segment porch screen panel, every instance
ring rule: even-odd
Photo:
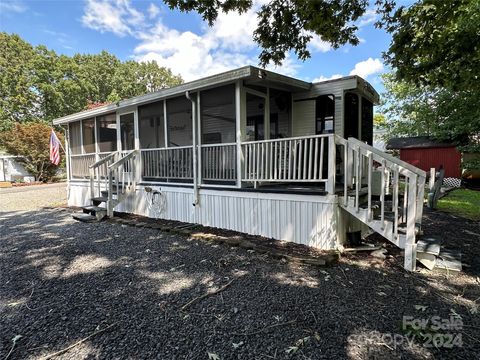
[[[246,131],[246,141],[255,141],[264,140],[264,123],[265,115],[264,117],[265,107],[265,98],[257,96],[247,92],[246,99],[246,114],[247,118]]]
[[[288,92],[275,89],[270,89],[270,139],[283,138],[289,137],[291,132],[290,130],[291,108],[292,101],[290,92]]]
[[[161,148],[165,147],[164,114],[163,100],[149,105],[142,106],[138,108],[139,114],[139,128],[140,148],[144,149],[153,148]]]
[[[201,92],[201,116],[202,138],[202,144],[227,143],[231,143],[236,141],[236,125],[235,102],[235,87],[233,84],[225,86]]]
[[[167,114],[168,136],[169,147],[182,146],[188,146],[192,145],[192,103],[184,96],[167,100]]]
[[[117,137],[116,114],[108,114],[108,115],[97,117],[97,137],[99,145],[99,152],[112,152],[117,150]]]
[[[121,142],[122,150],[133,150],[135,146],[134,129],[134,116],[133,112],[128,114],[122,115],[120,117],[120,126]]]
[[[73,122],[69,124],[69,137],[70,151],[72,155],[76,155],[81,154],[81,132],[80,123],[79,121],[77,122]]]
[[[84,151],[87,154],[91,153],[95,153],[95,123],[94,119],[90,119],[86,120],[82,120],[83,143]]]

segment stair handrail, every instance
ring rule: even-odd
[[[427,174],[425,171],[418,168],[410,164],[391,155],[373,147],[373,146],[367,144],[353,137],[349,137],[348,140],[352,145],[357,146],[366,150],[370,151],[370,152],[379,156],[384,159],[397,165],[418,175],[426,178]]]
[[[336,136],[336,144],[344,146],[343,153],[344,161],[344,197],[342,206],[367,225],[374,226],[372,206],[372,195],[373,161],[380,163],[382,167],[380,200],[381,204],[381,224],[380,229],[385,237],[387,232],[384,218],[385,203],[385,189],[388,187],[385,174],[393,173],[393,200],[392,208],[395,212],[392,227],[388,232],[389,239],[405,250],[405,268],[411,271],[415,270],[416,254],[416,225],[420,226],[423,210],[424,187],[426,178],[426,172],[412,165],[379,150],[357,139],[351,137],[347,139]],[[405,176],[405,187],[404,191],[402,219],[406,224],[406,235],[402,238],[398,233],[398,226],[401,220],[398,216],[399,200],[399,175]],[[359,193],[362,186],[362,180],[366,174],[367,196],[368,208],[366,213],[362,215],[359,208]],[[355,178],[355,189],[354,204],[349,204],[348,187],[352,185]]]
[[[119,151],[115,151],[113,152],[101,159],[90,165],[89,168],[92,169],[98,167],[104,163],[110,161],[113,157],[119,153]]]
[[[107,216],[113,216],[113,184],[114,178],[117,185],[117,197],[120,197],[119,186],[120,179],[122,176],[122,183],[126,182],[125,181],[125,165],[128,164],[131,168],[131,176],[127,177],[127,186],[130,191],[136,189],[136,161],[129,161],[134,159],[139,155],[140,151],[138,150],[130,150],[127,154],[123,156],[112,164],[108,165],[108,189],[107,212]],[[120,167],[124,167],[122,171],[120,171]]]
[[[103,158],[95,162],[89,166],[90,189],[90,197],[93,198],[95,197],[95,181],[97,184],[98,192],[101,192],[100,176],[99,167],[113,160],[119,153],[119,151],[114,151]],[[105,174],[105,186],[108,186],[108,182],[107,175],[109,174]]]

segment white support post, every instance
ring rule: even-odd
[[[412,174],[408,181],[408,194],[405,195],[408,197],[407,224],[406,234],[405,249],[405,253],[404,266],[406,270],[411,271],[415,271],[416,267],[416,253],[417,247],[415,239],[416,206],[416,202],[417,190],[416,186],[417,180],[417,174]]]
[[[196,112],[197,120],[197,149],[198,147],[197,156],[197,170],[198,184],[200,184],[201,185],[203,181],[202,176],[202,135],[201,112],[201,93],[199,90],[197,93],[197,114]]]
[[[240,81],[237,81],[235,85],[235,97],[236,131],[236,165],[237,169],[236,174],[236,186],[241,189],[242,185],[242,171],[244,162],[242,149],[242,145],[243,135],[242,137],[243,129],[242,108],[244,104],[242,104],[242,85]]]
[[[99,150],[98,131],[97,123],[97,119],[98,118],[94,117],[94,129],[95,153],[95,162],[99,161],[100,159]]]
[[[336,169],[336,147],[334,139],[334,135],[330,135],[328,138],[328,180],[326,184],[326,189],[328,194],[335,195]]]
[[[164,120],[164,132],[165,148],[168,148],[169,143],[168,132],[168,123],[167,110],[167,106],[166,104],[167,100],[164,100],[163,102]]]
[[[132,184],[134,189],[136,188],[136,184],[140,183],[142,180],[142,172],[143,174],[142,165],[142,159],[140,149],[140,142],[139,125],[138,110],[138,106],[134,111],[134,137],[135,139],[134,144],[134,148],[136,153],[132,161],[132,169],[129,170],[132,172],[131,176]]]
[[[266,140],[270,139],[270,89],[271,88],[267,87],[267,91],[265,99],[264,116],[264,139]]]

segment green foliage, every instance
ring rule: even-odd
[[[35,177],[37,181],[47,181],[53,178],[58,170],[58,166],[53,165],[50,161],[49,144],[51,128],[46,122],[30,122],[25,124],[17,123],[11,130],[0,132],[0,146],[4,147],[9,154],[21,156],[20,161],[27,171]],[[63,134],[57,133],[59,140],[63,143]],[[66,155],[61,152],[61,156],[63,160]]]
[[[392,33],[392,42],[385,57],[387,61],[396,71],[396,78],[422,86],[426,85],[450,89],[454,91],[478,91],[479,86],[480,54],[479,38],[480,34],[480,0],[451,0],[447,1],[429,0],[421,0],[408,7],[403,6],[396,10],[392,17],[384,17],[386,29]]]
[[[261,66],[265,66],[271,62],[275,64],[281,64],[289,51],[294,51],[298,58],[304,60],[310,57],[307,45],[314,35],[320,36],[323,40],[329,42],[334,49],[348,43],[354,45],[359,44],[359,39],[356,34],[358,28],[353,22],[359,19],[366,11],[368,4],[368,0],[341,0],[319,1],[291,0],[271,0],[262,6],[258,13],[259,24],[254,33],[254,39],[262,49],[259,57]],[[252,8],[252,0],[232,0],[222,1],[200,0],[163,0],[172,9],[177,9],[181,11],[195,11],[212,26],[220,12],[236,11],[242,13]],[[378,0],[378,5],[384,9],[389,0]]]
[[[466,189],[459,189],[451,192],[447,195],[438,201],[438,209],[452,213],[461,216],[469,218],[473,220],[480,220],[480,192],[472,190]]]
[[[388,74],[383,76],[386,92],[383,96],[384,104],[382,109],[387,118],[388,137],[399,136],[412,136],[427,135],[442,140],[453,140],[460,146],[468,147],[472,151],[478,148],[480,137],[480,90],[466,89],[457,91],[449,89],[415,84],[410,82],[397,80],[396,74]]]
[[[13,122],[24,121],[29,121],[36,117],[37,113],[36,101],[37,95],[33,89],[34,81],[33,83],[32,71],[35,54],[33,47],[24,41],[17,35],[9,35],[0,32],[0,131],[3,131],[11,127]]]
[[[72,57],[60,55],[42,45],[33,47],[18,36],[0,33],[0,100],[0,130],[8,130],[15,122],[26,122],[41,119],[45,121],[83,110],[91,103],[115,102],[122,99],[177,85],[183,82],[180,76],[176,76],[168,69],[160,67],[156,62],[139,63],[132,61],[122,62],[115,56],[105,51],[95,55],[77,54]]]

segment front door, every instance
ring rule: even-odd
[[[344,98],[345,98],[344,105],[344,138],[348,139],[350,137],[359,138],[359,100],[358,95],[350,92],[346,92]]]
[[[121,149],[122,151],[135,149],[135,134],[134,117],[134,113],[128,113],[126,114],[120,115],[120,131]]]

